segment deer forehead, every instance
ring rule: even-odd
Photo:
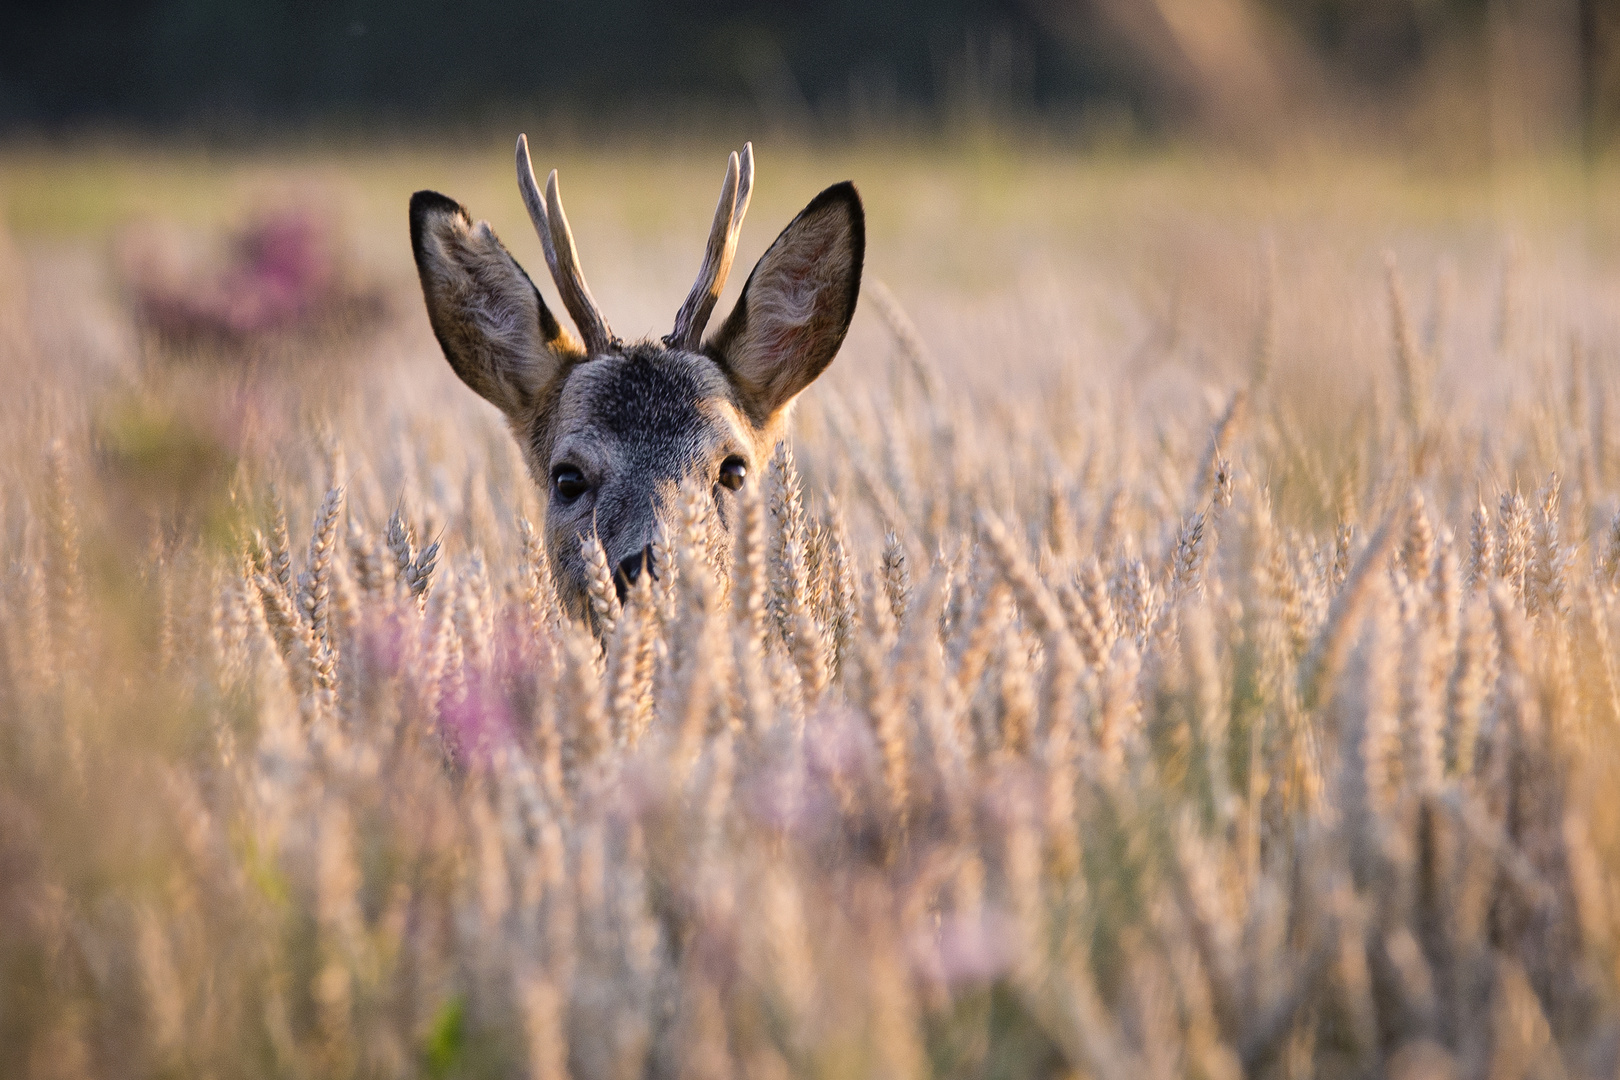
[[[626,354],[595,358],[574,368],[562,389],[553,420],[552,463],[567,457],[580,459],[579,464],[601,469],[636,468],[675,473],[732,444],[736,450],[752,450],[756,435],[734,400],[735,389],[712,359],[668,348],[633,348]]]

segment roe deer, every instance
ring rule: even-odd
[[[433,191],[417,191],[410,204],[412,247],[432,328],[452,368],[468,386],[503,412],[546,499],[546,543],[560,597],[577,617],[589,610],[582,539],[596,533],[608,557],[621,598],[643,569],[657,576],[651,550],[660,515],[678,483],[701,476],[712,490],[717,552],[729,558],[738,492],[763,466],[782,437],[792,401],[829,365],[842,343],[856,306],[864,257],[864,213],[856,188],[848,181],[826,188],[788,225],[756,264],[731,315],[707,342],[701,337],[728,275],[753,184],[752,144],[730,158],[700,272],[667,337],[627,344],[614,335],[586,285],[552,170],[542,198],[530,162],[525,136],[518,137],[516,157],[519,186],[561,299],[579,332],[577,340],[550,312],[533,283],[484,221],[475,224],[462,205]]]

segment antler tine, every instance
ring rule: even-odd
[[[541,194],[533,170],[525,135],[520,135],[517,143],[516,158],[519,187],[526,208],[541,242],[547,264],[565,307],[576,324],[590,353],[598,353],[608,349],[614,339],[612,333],[584,281],[572,235],[557,192],[556,170],[551,171],[544,199]]]
[[[545,259],[554,282],[560,280],[556,250],[552,241],[549,221],[543,197],[540,192],[533,170],[525,134],[520,134],[517,141],[516,150],[517,177],[523,201],[542,246]]]
[[[729,156],[725,175],[701,266],[697,278],[676,317],[669,344],[676,348],[695,349],[704,328],[722,289],[734,248],[735,235],[732,226],[740,184],[739,156],[733,151]]]
[[[558,264],[554,274],[561,298],[584,338],[587,349],[593,354],[609,350],[615,339],[584,279],[570,227],[561,203],[556,169],[549,174],[545,195],[547,213]]]
[[[740,168],[739,185],[732,225],[732,232],[739,237],[742,223],[750,201],[754,175],[754,159],[751,142],[745,142],[740,158]]]
[[[741,157],[734,152],[729,156],[726,174],[700,271],[692,289],[677,315],[673,332],[665,341],[675,348],[695,349],[724,287],[734,256],[742,222],[751,194],[754,170],[751,143],[744,146]]]

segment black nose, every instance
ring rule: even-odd
[[[626,599],[629,590],[638,580],[644,567],[654,580],[658,580],[652,547],[650,544],[639,551],[621,560],[614,576],[616,591],[621,603]]]

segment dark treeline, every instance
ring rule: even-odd
[[[458,4],[429,0],[58,0],[11,11],[0,34],[0,122],[38,124],[105,118],[158,123],[244,117],[294,120],[329,114],[461,114],[513,106],[595,107],[630,111],[699,105],[741,106],[776,111],[932,107],[953,94],[987,96],[1037,106],[1138,91],[1103,61],[1054,38],[1032,14],[1011,0],[844,0],[840,2],[743,4],[726,0],[479,0]]]
[[[325,118],[463,121],[512,109],[583,110],[630,116],[717,107],[758,110],[794,123],[854,117],[905,118],[987,108],[1036,113],[1102,110],[1146,130],[1259,108],[1251,99],[1292,79],[1308,68],[1312,88],[1332,82],[1358,96],[1400,94],[1434,65],[1470,51],[1489,57],[1490,23],[1503,11],[1560,12],[1587,117],[1609,117],[1617,90],[1612,57],[1620,0],[1198,0],[1225,10],[1216,22],[1235,40],[1215,45],[1187,25],[1183,0],[832,0],[754,3],[725,0],[476,0],[456,5],[434,0],[62,0],[0,7],[0,131],[101,123],[151,126],[297,122]],[[1245,56],[1261,56],[1268,72],[1243,69]]]

